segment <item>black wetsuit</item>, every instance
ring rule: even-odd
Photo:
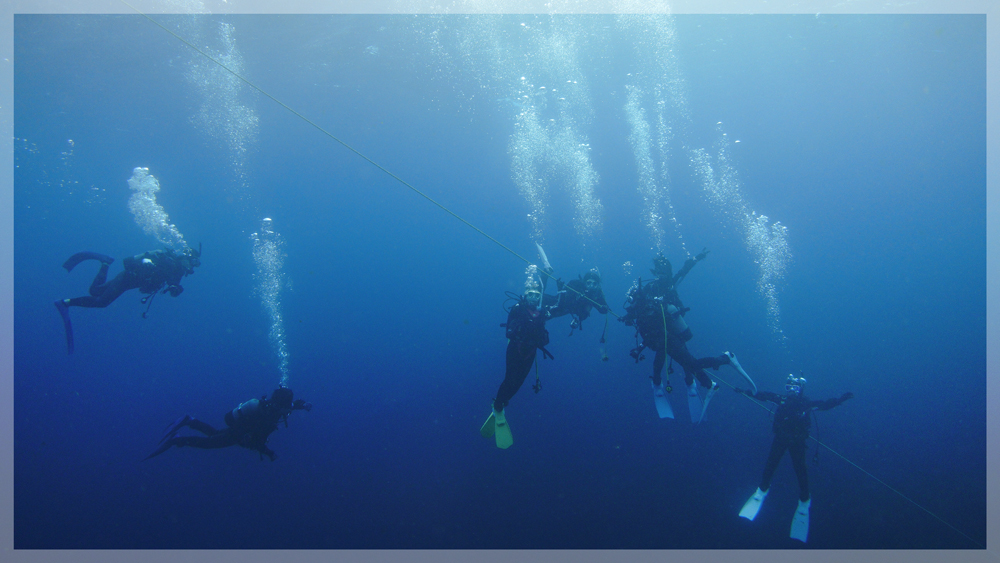
[[[176,297],[184,290],[179,281],[189,273],[179,261],[180,256],[172,251],[158,250],[123,259],[123,271],[107,282],[109,263],[103,262],[89,289],[89,295],[70,299],[64,305],[69,306],[99,308],[106,307],[126,291],[138,288],[143,294],[153,294],[166,286],[165,291]],[[152,263],[144,263],[143,259],[148,259]]]
[[[665,321],[669,304],[676,307],[679,315],[683,315],[686,310],[679,298],[676,287],[698,261],[689,258],[680,271],[671,278],[658,278],[644,285],[637,285],[630,294],[632,302],[626,309],[626,315],[620,319],[628,326],[636,326],[639,334],[642,338],[642,344],[632,351],[637,360],[642,350],[647,347],[655,352],[654,363],[653,384],[660,385],[662,378],[662,371],[668,356],[682,366],[685,372],[685,384],[690,385],[696,377],[703,387],[711,387],[712,383],[711,379],[703,370],[707,368],[718,369],[718,367],[729,363],[729,358],[723,355],[716,357],[694,358],[685,343],[692,338],[690,327],[678,333],[671,332],[671,323]]]
[[[602,291],[599,286],[587,291],[584,280],[579,278],[571,280],[565,284],[565,288],[560,287],[560,293],[558,297],[545,296],[545,303],[557,303],[549,311],[552,318],[563,316],[569,314],[574,316],[574,328],[582,328],[582,321],[589,317],[591,310],[596,307],[599,314],[606,314],[609,309]]]
[[[506,327],[506,334],[508,341],[506,352],[506,368],[505,377],[498,390],[494,403],[494,409],[498,412],[503,410],[522,385],[535,360],[537,350],[541,349],[544,356],[552,358],[551,354],[544,348],[549,342],[549,336],[545,326],[547,310],[534,308],[526,304],[523,298],[509,311]]]
[[[854,395],[847,393],[841,397],[822,401],[813,401],[802,395],[795,393],[784,395],[763,391],[748,395],[756,399],[773,403],[778,406],[774,414],[773,428],[774,437],[759,487],[761,491],[767,491],[776,469],[786,450],[789,452],[800,489],[800,501],[809,501],[808,477],[805,459],[806,447],[805,441],[809,436],[811,412],[815,410],[825,411],[837,406]]]
[[[146,459],[154,457],[174,446],[207,449],[225,448],[236,445],[259,452],[262,459],[265,455],[273,461],[278,457],[266,444],[271,433],[277,430],[279,421],[284,420],[286,427],[288,414],[294,410],[311,410],[312,405],[301,400],[280,404],[261,396],[260,400],[254,399],[225,414],[224,419],[227,426],[218,430],[207,423],[187,416],[170,429],[174,433],[185,425],[201,433],[205,436],[171,436],[163,442],[158,450],[149,455]],[[256,408],[249,409],[245,407],[254,403]]]

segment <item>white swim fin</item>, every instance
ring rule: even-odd
[[[651,383],[653,388],[654,404],[660,419],[667,418],[674,419],[674,414],[665,393],[665,388],[662,382],[659,386]]]
[[[800,500],[791,524],[790,537],[804,543],[807,541],[809,526],[809,511],[811,504],[811,499],[804,501]]]
[[[739,516],[747,519],[753,521],[758,513],[762,504],[768,493],[768,491],[763,491],[758,488],[746,502],[740,511]]]

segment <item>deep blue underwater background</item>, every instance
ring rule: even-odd
[[[506,409],[516,444],[506,451],[478,435],[504,371],[504,291],[521,292],[526,264],[274,103],[216,71],[212,63],[141,16],[16,16],[15,21],[15,548],[796,548],[788,533],[798,488],[787,457],[755,522],[736,516],[758,482],[771,437],[769,414],[723,385],[702,425],[689,424],[682,392],[672,395],[677,420],[658,420],[650,395],[651,356],[637,365],[628,355],[635,333],[609,316],[605,363],[598,342],[606,320],[596,314],[570,337],[567,317],[550,321],[552,361],[540,361],[541,393],[524,386]],[[503,81],[519,74],[558,78],[570,60],[590,108],[569,121],[587,138],[601,225],[580,233],[560,171],[541,167],[547,213],[541,241],[564,280],[598,266],[615,313],[633,279],[647,273],[656,244],[645,221],[626,107],[626,87],[643,68],[642,51],[675,56],[672,149],[670,197],[680,227],[665,226],[664,253],[677,265],[704,246],[712,250],[680,288],[698,357],[733,351],[761,388],[778,392],[788,372],[803,372],[815,400],[853,391],[857,398],[818,416],[818,439],[867,473],[823,448],[809,468],[813,501],[808,548],[974,548],[986,542],[985,16],[807,16],[650,16],[658,36],[622,32],[613,16],[157,16],[159,22],[202,48],[241,63],[245,77],[515,251],[534,261],[532,208],[514,184],[510,149],[516,115],[534,102],[512,98]],[[76,251],[91,250],[121,258],[161,246],[129,214],[127,179],[141,165],[161,181],[158,201],[190,244],[204,244],[203,263],[178,298],[157,297],[145,319],[135,290],[103,309],[72,309],[77,351],[68,357],[54,300],[84,294],[97,265],[89,261],[68,275],[59,265]],[[273,464],[244,449],[175,449],[145,463],[167,423],[186,412],[216,425],[238,403],[273,391],[281,376],[256,284],[251,235],[267,215],[286,243],[281,300],[292,389],[315,406],[272,434]],[[751,210],[785,226],[792,259],[778,285],[779,317],[769,316],[756,263],[737,218],[707,192],[686,155],[705,150]],[[478,18],[489,18],[500,42],[484,46]],[[712,374],[742,386],[731,369]]]

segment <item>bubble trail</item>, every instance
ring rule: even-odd
[[[272,230],[272,222],[270,218],[263,218],[260,233],[253,233],[250,237],[253,242],[253,256],[258,270],[255,277],[257,283],[256,292],[260,297],[264,308],[269,317],[270,324],[269,339],[278,360],[281,387],[287,386],[289,373],[287,350],[280,298],[281,291],[284,285],[284,276],[282,268],[285,255],[283,251],[284,242],[280,234]]]
[[[662,252],[669,241],[664,224],[672,224],[676,240],[689,256],[670,196],[672,148],[679,129],[683,133],[683,125],[691,123],[685,84],[676,55],[677,38],[673,17],[668,13],[659,13],[656,5],[641,1],[622,0],[623,14],[616,16],[617,28],[635,39],[636,63],[626,86],[627,98],[624,109],[631,129],[630,139],[638,171],[638,190],[643,199],[642,217],[657,251]],[[780,325],[779,289],[791,257],[787,229],[781,224],[751,210],[743,197],[737,172],[727,153],[728,139],[719,123],[717,127],[717,147],[711,154],[705,149],[688,149],[689,163],[700,183],[708,202],[721,212],[725,224],[734,226],[738,230],[751,257],[758,266],[757,292],[764,298],[769,326],[783,343],[785,338]]]
[[[787,228],[777,221],[771,223],[768,217],[750,209],[741,195],[738,176],[731,164],[723,140],[714,159],[705,149],[693,149],[690,154],[692,168],[700,178],[707,197],[741,232],[746,246],[758,269],[757,291],[765,298],[769,327],[784,341],[784,335],[780,325],[780,309],[778,297],[779,285],[784,276],[792,257],[788,240]]]
[[[259,128],[259,116],[247,94],[245,84],[232,73],[242,74],[246,71],[243,57],[236,43],[236,29],[232,24],[218,23],[218,46],[214,51],[214,56],[225,68],[210,62],[194,60],[187,74],[188,79],[202,95],[201,107],[193,120],[198,127],[212,137],[222,142],[228,150],[230,163],[237,183],[237,197],[245,209],[250,205],[250,179],[248,169],[251,155],[257,144]]]
[[[138,167],[133,170],[133,176],[128,180],[128,185],[134,192],[128,201],[128,207],[134,217],[136,222],[147,234],[151,234],[162,244],[173,250],[181,250],[189,248],[183,237],[174,225],[169,222],[169,217],[161,205],[156,201],[156,194],[160,189],[160,185],[156,177],[150,174],[148,168]]]

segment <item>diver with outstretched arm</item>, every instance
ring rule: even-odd
[[[785,382],[786,395],[762,391],[754,392],[737,388],[737,392],[758,400],[774,403],[778,407],[774,412],[773,426],[774,437],[759,486],[740,511],[739,516],[753,521],[770,489],[772,477],[785,451],[789,452],[800,490],[799,503],[791,525],[790,537],[805,542],[808,536],[810,499],[807,468],[805,460],[806,446],[805,442],[809,435],[811,412],[829,410],[854,397],[853,393],[847,392],[840,397],[821,401],[808,399],[802,392],[806,379],[790,374]]]
[[[710,368],[717,371],[721,365],[731,365],[745,376],[732,353],[727,352],[719,356],[695,358],[688,349],[686,344],[693,336],[683,316],[689,309],[684,307],[677,292],[677,287],[696,264],[707,257],[709,251],[705,248],[693,258],[688,258],[680,270],[674,274],[669,260],[661,254],[653,258],[653,269],[649,270],[656,278],[645,284],[637,280],[627,294],[626,314],[618,319],[627,325],[636,327],[637,337],[642,336],[642,342],[629,353],[637,361],[644,359],[643,350],[648,348],[654,351],[652,383],[655,404],[660,418],[673,418],[673,412],[664,394],[672,390],[668,381],[666,386],[662,380],[662,372],[668,357],[683,367],[688,391],[688,402],[692,422],[697,423],[703,420],[705,409],[719,386],[704,370]],[[708,390],[704,399],[699,397],[695,380]]]

